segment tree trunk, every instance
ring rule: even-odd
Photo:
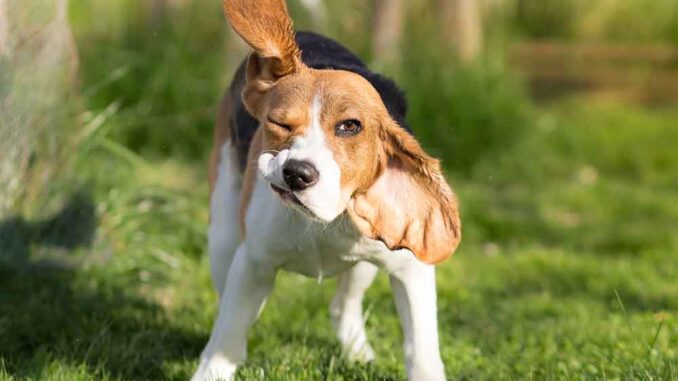
[[[0,0],[4,52],[10,59],[1,60],[0,81],[0,182],[0,215],[10,212],[18,212],[25,204],[32,211],[38,210],[48,200],[44,195],[52,180],[64,173],[79,122],[77,117],[80,113],[77,80],[78,54],[67,16],[68,0],[54,0],[48,7],[44,1],[22,0],[20,5],[4,0]]]
[[[451,49],[455,51],[461,62],[468,63],[476,59],[482,51],[483,45],[483,34],[480,4],[479,0],[438,0],[438,6],[441,19],[441,30],[443,34],[443,38]]]
[[[151,30],[158,30],[161,26],[163,22],[165,17],[167,4],[167,0],[152,0],[151,3],[150,15],[148,20]]]
[[[384,65],[398,65],[400,56],[400,43],[402,32],[402,0],[374,0],[373,27],[373,58],[376,63]]]
[[[185,6],[189,0],[150,0],[150,9],[147,10],[147,24],[151,30],[156,31],[160,29],[166,21],[166,19],[172,12]]]
[[[66,65],[68,66],[69,76],[69,85],[74,88],[78,80],[79,56],[76,43],[68,19],[68,10],[69,0],[57,0],[56,16],[56,20],[58,32],[57,34],[64,44],[64,51],[67,56],[67,60]]]
[[[0,0],[0,57],[9,55],[9,24],[8,7],[7,0]]]
[[[322,0],[300,0],[300,4],[309,12],[314,30],[317,32],[322,32],[325,28],[327,17],[327,11],[325,5]]]

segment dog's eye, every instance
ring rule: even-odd
[[[267,118],[268,122],[288,131],[291,131],[291,127],[290,125],[279,122],[269,117]]]
[[[336,124],[335,131],[336,135],[341,136],[352,136],[358,134],[362,130],[362,126],[361,122],[355,119],[349,119]]]

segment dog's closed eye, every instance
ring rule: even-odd
[[[269,123],[273,124],[287,131],[291,131],[292,127],[288,124],[283,123],[275,120],[270,117],[267,118],[267,119]]]

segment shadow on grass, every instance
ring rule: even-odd
[[[160,306],[126,292],[121,281],[78,265],[80,261],[71,261],[71,250],[91,246],[97,221],[93,201],[84,193],[79,193],[56,215],[43,221],[29,222],[17,217],[0,222],[0,344],[0,362],[10,376],[38,378],[56,363],[60,366],[84,367],[98,379],[106,377],[134,380],[168,378],[165,361],[193,361],[207,339],[204,335],[181,328],[172,323]],[[45,260],[33,254],[45,248],[62,250],[58,257]],[[174,378],[185,379],[188,375],[173,375]]]
[[[126,295],[117,287],[107,286],[94,287],[83,285],[72,271],[49,268],[32,268],[27,266],[22,268],[0,267],[0,339],[4,344],[0,348],[0,355],[9,373],[16,376],[39,376],[43,370],[56,360],[59,364],[84,365],[100,377],[107,375],[117,378],[134,380],[167,378],[163,363],[168,360],[194,360],[206,340],[204,336],[173,326],[160,307],[144,300]]]
[[[94,203],[90,196],[84,191],[79,191],[73,195],[60,212],[44,220],[35,222],[26,221],[22,216],[16,216],[0,221],[0,262],[18,264],[28,261],[32,245],[69,251],[91,245],[93,240],[97,222]],[[62,266],[68,266],[69,259],[61,258],[65,260]]]

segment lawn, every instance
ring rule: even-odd
[[[450,380],[678,380],[678,153],[678,111],[665,108],[644,108],[591,97],[542,105],[533,111],[534,124],[524,138],[506,149],[479,159],[467,174],[451,170],[450,181],[460,195],[465,236],[459,251],[438,269],[439,311],[442,356]],[[147,159],[116,154],[99,146],[74,165],[85,182],[61,212],[37,221],[12,218],[0,222],[0,380],[187,380],[208,337],[216,305],[204,251],[207,214],[206,166],[201,161]],[[368,292],[365,305],[368,333],[378,357],[374,364],[356,365],[343,360],[329,320],[328,305],[336,285],[333,279],[318,281],[284,273],[250,337],[249,360],[239,373],[239,380],[404,380],[402,337],[387,280],[382,274]]]

